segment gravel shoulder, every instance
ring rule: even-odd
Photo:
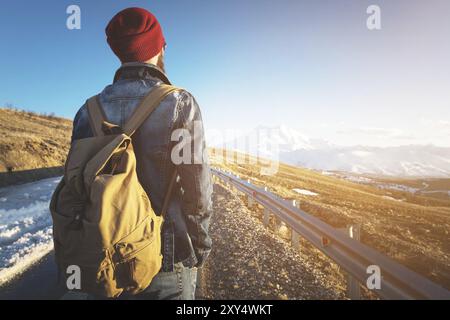
[[[293,248],[285,239],[264,226],[258,216],[258,210],[249,210],[239,196],[231,192],[217,183],[214,188],[214,215],[211,222],[210,231],[213,241],[213,247],[210,257],[201,271],[198,294],[200,299],[341,299],[345,298],[345,281],[337,267],[320,255],[318,251],[303,246],[301,250]]]

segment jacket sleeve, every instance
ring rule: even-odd
[[[93,133],[90,126],[86,105],[83,105],[79,110],[76,115],[73,122],[73,127],[71,139],[71,143],[72,143],[76,140],[92,137]]]
[[[182,91],[178,105],[178,109],[180,122],[177,127],[184,131],[182,140],[186,139],[188,143],[184,144],[183,151],[175,148],[172,151],[172,160],[177,166],[179,176],[182,189],[182,210],[185,215],[188,230],[198,262],[197,267],[201,267],[204,263],[210,252],[212,243],[209,233],[209,226],[212,213],[212,201],[211,197],[213,188],[210,169],[205,141],[204,130],[201,113],[198,105],[195,99],[189,93]],[[179,156],[182,152],[184,161],[174,161],[174,155]]]

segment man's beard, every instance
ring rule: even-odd
[[[158,67],[165,73],[166,73],[164,61],[164,54],[162,54],[158,57],[157,66]]]

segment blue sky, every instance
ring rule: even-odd
[[[87,1],[48,1],[2,0],[0,14],[0,38],[3,44],[0,53],[0,105],[10,103],[18,107],[72,118],[87,98],[97,93],[110,83],[119,63],[105,41],[104,29],[110,18],[121,9],[131,6],[139,6],[151,10],[161,22],[168,45],[166,68],[173,83],[191,91],[200,102],[207,130],[250,130],[259,125],[271,126],[284,125],[297,129],[313,137],[326,139],[341,145],[365,144],[381,146],[420,143],[450,146],[450,18],[450,2],[445,0],[420,1],[416,0],[367,1],[363,0],[317,1],[283,0],[277,1],[263,0],[109,1],[105,0]],[[82,30],[67,30],[66,25],[66,9],[71,3],[81,7]],[[381,7],[382,30],[370,31],[366,28],[367,8],[372,3]]]

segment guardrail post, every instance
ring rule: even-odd
[[[275,230],[276,234],[280,235],[282,234],[281,229],[284,226],[284,222],[282,220],[275,216],[276,217],[275,220],[276,221],[275,226]]]
[[[291,245],[296,249],[298,249],[300,244],[299,239],[299,234],[295,231],[292,228],[291,231]],[[297,200],[293,200],[292,203],[293,206],[299,208],[299,201]]]
[[[275,233],[281,236],[282,235],[281,228],[286,225],[285,224],[282,220],[275,215]]]
[[[299,247],[300,242],[299,241],[299,234],[293,230],[291,230],[291,245],[296,249],[300,248]]]
[[[275,229],[275,233],[278,233],[278,230],[280,225],[280,221],[277,216],[278,215],[274,215],[273,219],[274,221],[275,227],[274,225]]]
[[[228,180],[227,183],[228,186],[232,192],[236,194],[237,190],[236,186],[233,184],[231,180]]]
[[[254,204],[254,201],[252,196],[250,195],[248,195],[247,198],[247,205],[249,208],[253,208]]]
[[[361,293],[360,286],[358,280],[353,277],[349,274],[348,273],[346,277],[347,279],[347,296],[352,300],[360,300],[361,298]],[[349,225],[344,229],[343,230],[349,237],[357,241],[360,241],[360,225],[358,224],[356,225]]]
[[[263,223],[265,227],[268,227],[270,220],[270,211],[266,208],[264,208],[264,212]]]

